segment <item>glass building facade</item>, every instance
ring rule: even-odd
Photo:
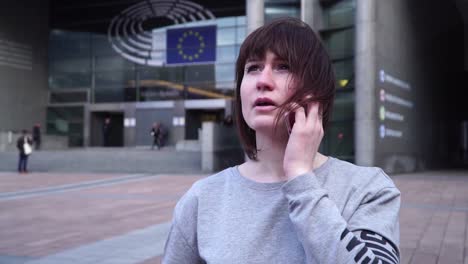
[[[332,155],[348,161],[354,161],[354,120],[355,88],[354,75],[355,15],[355,0],[344,0],[323,8],[323,29],[319,31],[322,38],[332,60],[335,69],[337,93],[336,94],[332,118],[323,140],[321,147],[322,151],[326,154]]]
[[[116,52],[112,47],[107,35],[93,33],[52,30],[50,35],[49,68],[49,104],[47,114],[47,132],[53,134],[68,135],[70,146],[83,146],[84,108],[86,104],[160,101],[188,99],[229,98],[234,97],[235,79],[235,63],[241,43],[246,38],[246,16],[235,16],[159,28],[152,30],[153,36],[164,34],[166,30],[176,27],[187,27],[209,25],[216,25],[216,63],[211,63],[180,66],[150,66],[131,62]],[[354,159],[354,68],[355,0],[344,0],[322,6],[322,27],[319,33],[332,59],[336,74],[337,91],[332,119],[326,131],[321,147],[323,153],[351,161]],[[265,22],[284,16],[301,18],[301,0],[265,0]],[[165,60],[166,48],[164,44],[159,51],[161,59]]]
[[[337,90],[333,112],[331,119],[320,148],[322,153],[350,161],[354,161],[354,50],[355,0],[343,0],[322,7],[323,28],[319,32],[333,62],[336,76],[336,84]],[[301,0],[265,0],[265,22],[284,16],[299,18],[301,17]]]
[[[49,70],[49,86],[50,90],[49,103],[47,114],[47,130],[49,134],[68,135],[70,146],[83,146],[83,139],[84,105],[88,103],[107,103],[140,102],[189,99],[234,98],[235,62],[240,46],[246,35],[246,16],[220,18],[216,19],[160,28],[152,31],[153,35],[164,34],[168,29],[209,25],[216,25],[216,63],[198,64],[179,66],[155,66],[141,65],[130,61],[119,54],[112,48],[107,35],[53,30],[50,35]],[[166,51],[164,46],[159,52],[165,60]]]

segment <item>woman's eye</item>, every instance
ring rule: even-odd
[[[248,73],[253,71],[257,71],[261,68],[259,66],[254,64],[255,65],[250,65],[246,67],[247,74]]]
[[[287,64],[279,64],[277,67],[278,70],[281,71],[289,71],[290,69],[289,65]]]

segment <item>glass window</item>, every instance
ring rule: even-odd
[[[245,40],[246,36],[246,34],[247,30],[246,27],[242,26],[244,27],[237,27],[236,32],[236,44],[243,44],[241,43]]]
[[[210,82],[214,82],[214,65],[210,64],[205,64],[207,65],[199,65],[187,66],[185,72],[185,79],[186,83],[191,83]]]
[[[94,98],[95,102],[118,102],[133,101],[135,97],[135,71],[109,71],[107,72],[96,72]]]
[[[184,70],[185,70],[183,66],[178,66],[174,67],[165,67],[161,68],[160,75],[160,79],[177,83],[183,83],[185,77],[184,76]]]
[[[354,106],[355,102],[354,99],[354,92],[349,92],[347,93],[341,92],[336,94],[336,97],[334,102],[331,121],[330,120],[320,147],[320,151],[327,155],[331,155],[351,162],[354,160]]]
[[[92,53],[95,55],[113,55],[116,53],[109,42],[107,35],[101,34],[92,34],[91,38],[92,40]]]
[[[323,39],[332,59],[338,59],[346,57],[353,56],[354,54],[354,37],[355,33],[354,28],[344,29],[345,30],[323,32],[322,35]]]
[[[236,46],[232,45],[233,46],[218,46],[217,48],[216,61],[219,62],[232,62],[236,60]]]
[[[86,72],[82,73],[78,72],[69,73],[59,72],[50,71],[48,80],[50,89],[68,89],[87,88],[91,88],[92,84],[91,72]]]
[[[90,57],[63,57],[61,58],[52,58],[49,62],[49,67],[50,71],[55,72],[82,72],[82,73],[91,71],[91,62]]]
[[[300,18],[300,11],[299,7],[289,6],[269,6],[265,7],[265,20],[266,22],[282,17],[291,17]]]
[[[236,24],[236,17],[222,17],[224,18],[220,18],[216,19],[216,23],[218,26],[219,27],[228,27],[235,26]]]
[[[142,80],[154,80],[161,79],[161,72],[163,68],[161,67],[153,67],[147,66],[139,65],[137,66],[137,70],[139,73],[139,79]]]
[[[336,79],[338,82],[338,88],[347,87],[353,87],[353,85],[349,85],[349,84],[345,82],[351,82],[354,74],[354,60],[350,59],[348,60],[338,61],[333,63],[333,66],[335,70],[335,75]]]
[[[234,63],[226,63],[224,64],[216,64],[216,82],[233,81],[235,80],[235,67]]]
[[[49,102],[52,104],[57,103],[87,103],[88,101],[88,90],[76,90],[66,91],[62,90],[60,91],[55,91],[51,90],[49,98]]]
[[[107,71],[126,70],[132,70],[134,67],[134,63],[133,63],[122,57],[116,54],[112,55],[104,56],[96,56],[95,59],[95,70],[98,71]]]
[[[346,93],[340,92],[342,93],[337,93],[335,99],[333,107],[332,118],[333,121],[350,121],[354,120],[354,92]]]
[[[139,97],[138,101],[150,101],[171,100],[176,100],[184,98],[184,88],[179,85],[175,85],[170,83],[153,82],[155,83],[148,83],[147,85],[140,87]]]
[[[217,30],[217,45],[231,45],[235,44],[236,40],[236,28],[234,27],[230,27],[224,28],[218,27]]]
[[[333,28],[350,26],[354,24],[355,12],[355,0],[346,0],[344,1],[340,1],[334,5],[330,7],[324,9],[323,15],[324,23],[325,28]]]
[[[83,146],[83,123],[84,111],[83,107],[47,107],[47,134],[62,135],[68,135],[68,140],[69,146]]]
[[[53,58],[58,58],[70,56],[89,57],[91,53],[91,41],[89,33],[74,32],[70,32],[57,30],[52,30],[49,36],[49,56]]]
[[[221,82],[216,82],[216,89],[220,90],[221,91],[228,96],[233,96],[234,94],[236,84],[235,81],[219,81]]]
[[[323,138],[321,143],[320,150],[323,154],[333,156],[350,162],[354,162],[354,121],[341,121],[339,122],[331,122],[328,127]]]
[[[237,26],[242,26],[246,25],[246,16],[240,16],[236,18],[236,22]]]

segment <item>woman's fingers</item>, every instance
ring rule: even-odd
[[[300,124],[302,124],[306,122],[306,116],[305,109],[302,107],[300,107],[296,110],[295,115],[295,122],[296,122]]]
[[[303,107],[295,104],[291,107],[294,108],[298,107],[297,108],[294,113],[294,117],[295,121],[294,123],[298,123],[300,127],[301,126],[315,126],[317,123],[321,128],[322,126],[322,115],[320,112],[320,104],[317,102],[311,102],[307,107]]]
[[[317,102],[311,102],[313,103],[309,104],[309,108],[308,110],[307,117],[308,121],[309,121],[313,122],[317,120],[321,120],[321,117],[319,112],[319,108],[320,104]]]

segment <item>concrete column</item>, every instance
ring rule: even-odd
[[[356,27],[355,64],[356,87],[355,94],[355,152],[356,164],[367,166],[371,166],[375,164],[375,150],[377,125],[375,84],[377,75],[376,62],[376,0],[356,0]]]
[[[249,34],[259,27],[263,25],[264,23],[264,0],[246,0],[247,22],[247,34]]]
[[[202,122],[202,134],[200,139],[201,145],[201,154],[202,170],[205,172],[213,172],[215,167],[214,161],[215,157],[214,140],[214,133],[215,127],[214,129],[215,124],[212,122]]]
[[[83,108],[84,113],[83,124],[83,146],[85,147],[89,147],[90,145],[91,124],[90,114],[89,103],[86,103]]]
[[[301,0],[301,20],[308,24],[310,26],[316,31],[323,29],[323,10],[321,6],[320,5],[319,0]]]
[[[126,127],[124,125],[124,146],[135,146],[136,144],[136,126],[132,126]],[[131,118],[136,119],[136,104],[132,103],[133,104],[125,104],[124,107],[124,120],[127,118]]]
[[[185,104],[184,106],[185,101],[183,100],[176,100],[175,103],[173,110],[173,117],[184,117],[185,119]],[[185,125],[183,126],[174,126],[172,131],[171,132],[173,135],[174,142],[179,142],[177,141],[185,140]]]

